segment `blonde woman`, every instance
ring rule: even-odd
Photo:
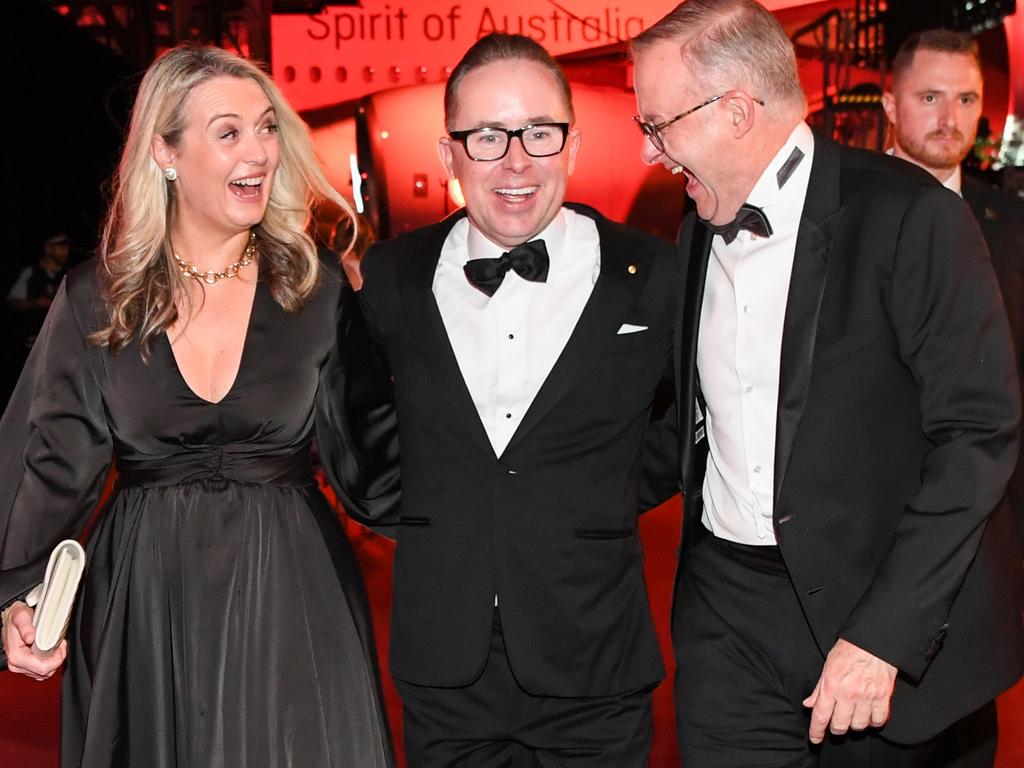
[[[64,676],[61,766],[123,766],[329,766],[369,768],[391,765],[361,577],[339,523],[313,484],[309,447],[316,427],[335,433],[341,426],[324,422],[324,370],[334,358],[342,282],[337,261],[321,260],[308,233],[311,207],[322,198],[349,209],[319,171],[305,127],[266,75],[251,64],[216,48],[176,47],[152,64],[141,83],[97,260],[72,272],[60,290],[0,427],[0,604],[4,604],[3,642],[8,668],[43,680],[68,660]],[[68,638],[49,658],[32,651],[31,609],[16,599],[41,578],[42,562],[58,539],[82,534],[114,460],[117,488],[89,538],[89,563]]]

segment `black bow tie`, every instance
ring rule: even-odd
[[[536,282],[545,282],[548,274],[549,259],[545,243],[540,238],[516,246],[498,258],[471,259],[464,266],[464,273],[471,284],[488,296],[493,296],[502,282],[506,273],[512,268],[523,279]]]
[[[706,228],[712,232],[722,236],[726,244],[730,244],[737,236],[740,230],[745,230],[762,237],[770,237],[773,231],[771,226],[764,212],[759,208],[745,203],[741,206],[735,219],[731,222],[721,225],[714,225],[708,222],[703,222]]]

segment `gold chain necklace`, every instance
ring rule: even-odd
[[[252,263],[257,253],[257,244],[255,232],[251,232],[250,237],[239,259],[219,271],[215,270],[201,271],[196,267],[180,258],[177,253],[172,250],[172,254],[177,266],[185,276],[193,278],[211,285],[216,284],[219,280],[236,277],[241,269]]]

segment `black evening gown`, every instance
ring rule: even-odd
[[[134,345],[113,356],[86,338],[105,321],[93,262],[71,273],[60,290],[0,427],[0,605],[40,580],[47,553],[59,539],[80,534],[90,519],[113,457],[117,475],[115,491],[89,537],[87,570],[69,633],[69,656],[63,683],[61,766],[93,768],[318,767],[371,768],[391,765],[390,746],[379,693],[365,593],[357,563],[340,524],[315,485],[309,456],[315,429],[333,434],[328,444],[337,448],[336,425],[321,423],[338,409],[322,405],[330,383],[322,374],[336,358],[336,332],[343,291],[339,269],[326,263],[320,288],[299,314],[279,308],[262,280],[257,287],[237,380],[216,405],[194,395],[179,372],[166,335],[156,338],[148,365]],[[325,456],[325,461],[351,462],[346,456]]]

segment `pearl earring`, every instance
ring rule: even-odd
[[[176,181],[178,177],[177,170],[173,167],[168,167],[163,170],[163,173],[167,181],[172,182]]]

